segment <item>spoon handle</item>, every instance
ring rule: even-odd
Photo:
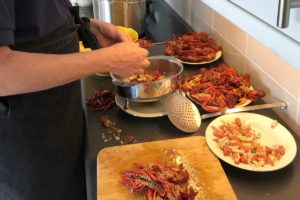
[[[281,109],[285,109],[287,108],[287,104],[284,102],[276,102],[278,103],[273,103],[267,104],[257,105],[242,107],[238,107],[224,110],[224,111],[217,112],[213,113],[209,113],[201,115],[201,119],[204,119],[213,117],[226,114],[239,112],[248,111],[263,109],[273,108],[280,107]]]

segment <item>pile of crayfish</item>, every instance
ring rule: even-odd
[[[134,164],[133,169],[121,172],[121,182],[133,191],[146,192],[146,199],[151,200],[192,200],[196,198],[197,193],[192,186],[188,187],[189,174],[182,164],[177,166],[173,166],[165,164]]]
[[[216,43],[214,39],[210,38],[208,33],[204,32],[189,32],[178,37],[174,36],[172,40],[166,41],[167,49],[165,50],[165,54],[168,55],[173,56],[183,61],[196,62],[210,61],[214,59],[216,57],[216,53],[221,50],[221,46],[220,46]]]
[[[252,101],[256,101],[260,98],[265,96],[265,92],[257,89],[253,89],[250,84],[250,74],[239,74],[235,68],[222,63],[218,67],[214,67],[210,69],[205,68],[201,68],[195,75],[191,76],[187,75],[181,84],[181,89],[186,92],[189,96],[198,102],[205,111],[210,112],[216,112],[225,110],[227,108],[232,108],[239,104],[245,103],[248,99]]]
[[[152,82],[160,80],[164,78],[164,76],[160,74],[161,73],[157,70],[152,71],[150,70],[145,70],[143,74],[137,74],[133,75],[128,78],[128,81],[132,83],[139,83],[148,82]]]
[[[87,100],[87,105],[91,107],[96,111],[105,111],[109,109],[114,106],[115,102],[115,95],[114,91],[108,90],[106,90],[96,89],[92,95]]]
[[[139,45],[142,49],[143,48],[147,49],[151,46],[152,42],[151,40],[148,40],[144,38],[140,38],[142,39],[139,39],[136,41]]]

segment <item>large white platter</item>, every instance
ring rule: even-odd
[[[278,170],[290,164],[294,159],[296,155],[297,150],[297,146],[295,141],[293,137],[289,131],[283,126],[279,123],[272,119],[262,115],[251,113],[235,113],[221,116],[212,121],[208,126],[205,133],[207,143],[209,147],[215,155],[225,162],[231,165],[242,169],[251,171],[264,172]],[[268,165],[263,166],[265,167],[257,167],[252,165],[248,165],[240,163],[236,165],[230,156],[224,156],[222,151],[214,140],[216,138],[213,134],[212,126],[218,127],[225,122],[233,121],[237,116],[246,124],[251,126],[251,128],[260,133],[261,133],[261,137],[259,141],[262,145],[266,145],[271,146],[276,145],[283,145],[285,149],[285,153],[283,157],[279,161],[275,162],[274,166]],[[272,127],[271,125],[278,124]]]

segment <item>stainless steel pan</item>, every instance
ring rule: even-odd
[[[115,86],[115,90],[118,95],[130,101],[148,102],[152,101],[156,101],[176,91],[179,87],[180,75],[183,70],[183,65],[175,58],[168,56],[152,56],[148,58],[150,62],[150,66],[147,70],[153,71],[158,70],[160,74],[165,77],[161,80],[152,82],[138,83],[131,83],[127,81],[123,78],[111,73],[112,81]]]

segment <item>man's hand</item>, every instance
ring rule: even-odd
[[[120,30],[115,26],[111,24],[105,22],[101,20],[91,19],[90,20],[90,28],[91,32],[95,35],[101,47],[107,47],[113,45],[117,43],[123,42],[127,42],[132,41],[131,37],[126,33]]]
[[[101,63],[103,64],[101,70],[104,70],[108,72],[112,72],[118,75],[125,77],[135,74],[142,74],[145,68],[149,67],[150,63],[147,57],[149,53],[146,49],[140,48],[138,44],[134,43],[131,38],[128,34],[120,30],[115,26],[111,24],[105,22],[101,20],[90,19],[90,27],[91,31],[96,37],[101,47],[105,47],[98,51],[94,51],[105,55]],[[95,66],[99,65],[95,62]]]
[[[116,44],[106,48],[100,49],[93,52],[97,53],[100,52],[103,54],[104,60],[102,60],[102,66],[106,66],[106,71],[112,72],[123,77],[127,77],[136,74],[141,74],[143,73],[145,68],[149,67],[150,63],[148,59],[147,58],[149,52],[145,49],[139,47],[138,44],[131,42],[122,42],[117,44]],[[95,66],[97,66],[96,63]]]

